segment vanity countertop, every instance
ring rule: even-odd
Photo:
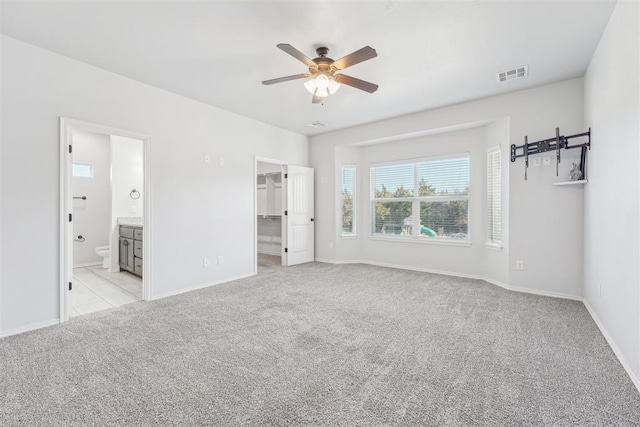
[[[117,222],[118,226],[119,225],[134,227],[138,227],[142,228],[144,225],[144,221],[142,217],[118,217]]]

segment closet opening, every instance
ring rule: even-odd
[[[256,166],[255,188],[256,196],[255,211],[256,217],[256,250],[257,272],[259,274],[266,269],[277,267],[284,265],[283,258],[283,219],[284,211],[283,184],[284,164],[277,161],[264,161],[256,159]]]

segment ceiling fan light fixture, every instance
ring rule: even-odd
[[[340,88],[340,84],[336,82],[333,78],[328,76],[324,74],[321,74],[309,80],[303,84],[308,91],[308,92],[314,95],[321,97],[326,97],[336,92]]]
[[[335,93],[339,89],[341,85],[332,78],[332,79],[329,80],[328,90],[331,95]]]

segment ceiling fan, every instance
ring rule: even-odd
[[[307,90],[313,94],[312,103],[321,103],[324,98],[336,92],[342,83],[343,84],[371,93],[378,89],[378,85],[343,74],[337,74],[337,72],[359,63],[376,57],[377,53],[372,47],[366,46],[337,60],[327,57],[329,50],[326,46],[315,49],[318,57],[311,59],[289,44],[278,44],[277,47],[307,65],[309,72],[263,81],[262,84],[269,85],[287,81],[313,77],[304,84]]]

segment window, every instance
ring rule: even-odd
[[[469,239],[468,220],[469,190],[469,155],[461,155],[454,157],[428,160],[399,164],[375,166],[371,168],[371,235],[420,236],[427,238]]]
[[[76,177],[89,178],[94,178],[93,169],[93,165],[91,164],[77,163],[73,163],[72,168],[72,176]]]
[[[355,176],[356,170],[355,166],[349,165],[342,166],[341,185],[342,226],[341,233],[343,236],[354,235],[356,234],[355,221],[355,187],[356,189]]]
[[[487,229],[487,244],[493,246],[501,246],[501,218],[502,214],[501,199],[501,152],[499,147],[487,150],[486,161],[486,203],[487,209],[486,213]]]

